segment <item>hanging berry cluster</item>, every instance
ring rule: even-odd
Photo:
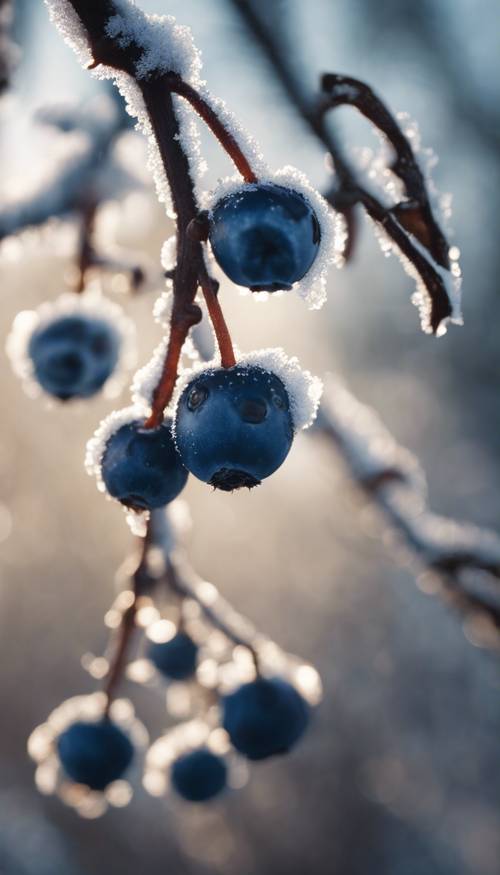
[[[242,355],[234,345],[219,301],[218,269],[236,286],[261,294],[281,294],[296,290],[312,309],[324,304],[329,265],[342,266],[346,236],[345,219],[292,167],[271,174],[259,152],[221,102],[210,95],[201,79],[201,62],[189,31],[170,17],[146,16],[130,0],[45,0],[51,16],[86,68],[114,81],[148,141],[151,167],[159,197],[176,223],[176,236],[165,243],[161,256],[166,288],[154,308],[154,317],[165,329],[165,336],[149,362],[131,380],[131,406],[111,413],[88,442],[85,464],[101,491],[121,504],[140,543],[138,560],[125,568],[127,583],[105,618],[113,633],[106,654],[84,660],[91,675],[104,681],[101,692],[67,700],[31,736],[28,750],[37,763],[37,784],[43,792],[55,792],[85,816],[96,816],[110,804],[125,805],[131,796],[130,774],[142,764],[144,787],[155,796],[171,788],[187,801],[204,802],[241,783],[245,763],[288,752],[303,736],[322,691],[317,672],[255,633],[220,597],[212,585],[197,579],[179,552],[178,501],[190,475],[222,491],[257,487],[284,463],[297,432],[313,424],[323,385],[281,349],[255,350]],[[19,314],[7,345],[14,367],[26,384],[61,402],[88,398],[105,388],[116,388],[116,377],[130,369],[134,354],[133,325],[87,276],[89,267],[100,267],[91,247],[83,245],[79,257],[79,279],[74,290],[32,312]],[[129,702],[115,696],[123,676],[167,691],[167,711],[181,722],[147,748],[148,736]],[[219,182],[214,192],[204,192],[196,115],[206,123],[234,163],[237,176]],[[417,273],[432,298],[424,316],[435,332],[454,312],[439,274],[426,264]],[[331,93],[320,114],[346,99],[355,103],[360,83],[327,80],[323,87]],[[213,360],[202,360],[193,333],[202,320],[212,326],[218,352]],[[89,197],[85,228],[90,231],[98,202]],[[133,632],[143,630],[139,653],[131,657]],[[398,234],[416,217],[407,210],[399,221]],[[442,268],[449,264],[445,240],[437,255]],[[408,185],[403,169],[393,171]],[[427,218],[434,219],[426,201]]]

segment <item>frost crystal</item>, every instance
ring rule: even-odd
[[[68,291],[52,302],[45,302],[34,311],[21,311],[16,317],[6,343],[6,351],[15,374],[23,381],[26,390],[31,396],[44,392],[34,377],[33,364],[28,352],[31,338],[35,331],[46,327],[60,318],[77,315],[92,317],[109,323],[121,337],[119,362],[117,368],[104,387],[104,393],[109,397],[115,397],[122,387],[125,375],[136,363],[136,335],[134,323],[124,313],[121,307],[102,296],[98,288],[91,288],[79,296]]]
[[[321,238],[318,253],[309,271],[294,287],[297,292],[307,303],[310,309],[320,309],[325,302],[328,271],[332,264],[339,268],[344,264],[343,254],[346,237],[345,221],[310,184],[304,174],[295,168],[288,166],[272,174],[267,173],[259,177],[259,183],[273,183],[298,192],[310,203],[317,217],[321,230]],[[210,210],[224,197],[242,189],[242,177],[234,176],[220,181],[214,190],[204,196],[204,206]]]
[[[321,398],[323,387],[322,381],[308,371],[301,368],[297,357],[289,358],[281,348],[262,349],[243,355],[237,355],[237,367],[259,367],[268,372],[275,374],[284,384],[290,400],[290,410],[295,431],[311,426],[316,416]],[[200,372],[220,369],[220,360],[216,359],[210,362],[198,362],[193,366],[184,370],[179,377],[172,405],[175,410],[181,394],[188,383]]]

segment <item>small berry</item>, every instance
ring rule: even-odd
[[[277,376],[257,366],[245,367],[237,366],[227,369],[207,370],[194,377],[183,391],[177,408],[175,427],[176,443],[184,465],[197,477],[217,488],[228,491],[245,486],[251,488],[273,473],[285,460],[293,442],[293,426],[288,395],[284,385]]]
[[[75,722],[62,732],[57,741],[57,746],[60,760],[66,774],[77,783],[86,785],[94,790],[103,790],[109,784],[123,776],[134,756],[134,748],[128,736],[115,724],[106,719],[97,723]]]
[[[287,290],[307,273],[315,259],[318,251],[321,235],[319,223],[315,212],[303,195],[296,191],[273,183],[250,184],[222,198],[212,210],[209,237],[215,258],[222,269],[232,281],[253,291],[268,291]]]
[[[175,680],[183,680],[193,675],[196,670],[198,647],[189,635],[180,631],[166,643],[151,642],[148,649],[148,655],[155,666],[165,677]]]
[[[182,755],[175,760],[172,766],[171,773],[172,784],[177,793],[185,799],[194,802],[204,802],[216,796],[225,788],[227,780],[227,768],[223,759],[205,748],[201,748]]]
[[[144,429],[142,421],[137,420],[124,425],[111,435],[106,444],[101,464],[101,475],[108,493],[126,506],[136,510],[147,510],[161,507],[175,499],[185,486],[188,474],[176,449],[171,430],[171,420],[165,420],[158,428]]]
[[[30,339],[28,347],[28,355],[31,360],[35,377],[45,391],[61,400],[90,397],[99,391],[115,369],[120,355],[121,336],[109,322],[89,315],[69,315],[55,319],[45,326],[36,329]]]
[[[293,686],[281,678],[259,679],[245,684],[223,699],[223,725],[236,749],[251,760],[258,760],[289,751],[303,734],[309,722],[310,712],[307,703]]]

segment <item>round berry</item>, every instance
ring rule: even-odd
[[[191,380],[182,393],[177,409],[175,427],[176,443],[183,463],[195,476],[217,488],[228,491],[246,486],[250,488],[257,485],[276,470],[285,460],[293,442],[293,427],[288,394],[282,381],[275,375],[257,366],[245,367],[237,365],[231,368],[204,371]]]
[[[143,422],[137,420],[124,425],[111,435],[106,444],[101,463],[101,475],[108,493],[126,506],[136,510],[148,510],[161,507],[175,499],[185,486],[188,474],[176,449],[172,433],[170,420],[165,420],[159,427],[148,429],[143,428]]]
[[[288,290],[308,272],[316,257],[321,239],[320,226],[315,212],[303,195],[296,191],[273,183],[260,183],[248,185],[222,198],[214,208],[211,214],[209,238],[214,255],[221,268],[232,281],[253,291],[267,291]]]
[[[303,734],[309,722],[310,712],[308,704],[291,684],[281,678],[259,679],[240,686],[235,692],[223,698],[223,725],[236,749],[251,760],[258,760],[289,751]]]
[[[223,759],[205,748],[201,748],[182,755],[175,760],[171,769],[171,780],[174,788],[180,796],[189,801],[196,802],[204,802],[216,796],[225,788],[227,780],[227,768]]]
[[[190,636],[180,631],[168,641],[163,643],[151,642],[148,649],[148,656],[155,666],[165,677],[175,680],[183,680],[192,676],[196,671],[198,648]]]
[[[35,330],[30,339],[28,347],[28,355],[31,360],[35,377],[45,391],[61,400],[90,397],[99,391],[115,369],[120,355],[121,336],[108,321],[88,315],[77,314],[60,317]]]
[[[122,777],[132,761],[134,754],[134,748],[128,736],[113,722],[105,719],[97,723],[75,722],[62,732],[57,741],[58,754],[65,772],[75,782],[86,785],[94,790],[103,790],[110,783]]]

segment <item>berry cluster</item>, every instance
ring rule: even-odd
[[[134,531],[142,536],[139,561],[119,604],[111,610],[116,639],[91,673],[104,679],[103,694],[69,701],[33,733],[30,744],[40,786],[51,787],[83,813],[95,812],[95,805],[123,804],[126,780],[147,740],[128,703],[116,699],[116,689],[124,675],[166,690],[171,716],[180,716],[174,698],[183,690],[189,720],[155,741],[145,755],[144,785],[153,793],[167,785],[186,801],[205,802],[233,785],[235,763],[264,759],[292,750],[306,730],[318,691],[310,696],[298,678],[300,666],[272,645],[273,659],[267,658],[253,635],[244,637],[179,574],[172,545],[160,531],[191,475],[223,492],[258,486],[281,466],[291,450],[295,434],[315,420],[322,384],[280,349],[237,353],[219,301],[219,283],[211,273],[219,269],[229,281],[252,292],[275,293],[297,289],[314,308],[323,302],[326,267],[336,260],[338,219],[333,211],[299,173],[288,168],[271,176],[250,147],[242,146],[223,111],[219,115],[204,91],[195,89],[197,63],[167,63],[167,74],[151,68],[159,21],[148,31],[149,19],[124,0],[118,18],[130,14],[126,40],[117,35],[109,70],[123,51],[134,54],[140,90],[127,90],[134,76],[131,56],[119,67],[118,84],[148,137],[155,130],[162,174],[165,167],[177,212],[175,258],[166,266],[170,245],[161,251],[167,287],[154,311],[167,331],[163,343],[132,381],[132,406],[110,413],[87,444],[86,466],[104,493],[126,508]],[[91,236],[98,200],[84,209],[79,279],[72,292],[17,319],[7,345],[15,370],[31,388],[35,385],[57,401],[90,398],[113,382],[123,365],[129,366],[131,331],[119,308],[88,283],[87,269],[100,267]],[[208,123],[236,164],[239,179],[220,183],[213,195],[196,193],[192,157],[186,150],[189,129],[177,103],[157,106],[158,95],[170,89],[185,98]],[[195,349],[194,330],[199,322],[212,325],[218,351],[216,358],[204,361]],[[180,59],[185,32],[166,19],[158,50],[168,44]],[[90,42],[105,51],[115,32],[95,3],[87,21],[104,26],[106,40],[94,33]],[[130,660],[130,641],[138,628],[146,628],[141,658]],[[145,44],[135,46],[131,36],[138,21]],[[166,181],[157,171],[157,183],[163,199]],[[189,619],[193,603],[202,615],[194,623]],[[307,666],[313,685],[319,687],[315,670]],[[161,74],[162,89],[153,87]]]

